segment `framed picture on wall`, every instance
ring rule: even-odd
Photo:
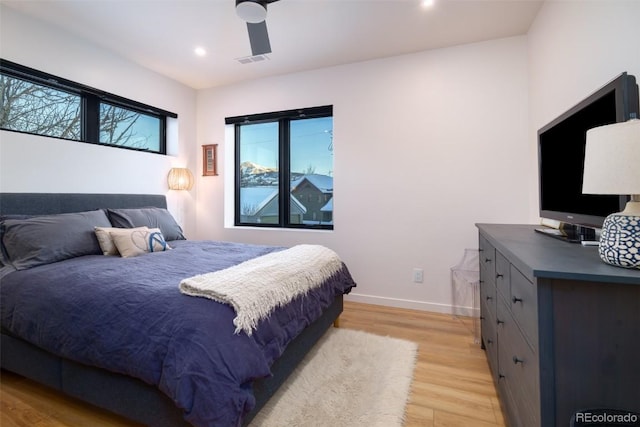
[[[217,176],[217,148],[218,144],[210,144],[202,146],[203,150],[203,176]]]

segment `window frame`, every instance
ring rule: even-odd
[[[81,100],[80,110],[80,139],[65,138],[43,134],[13,129],[0,128],[7,131],[73,141],[123,149],[167,155],[167,118],[177,118],[178,114],[129,99],[38,70],[0,58],[0,74],[19,79],[38,85],[73,94],[79,96]],[[146,148],[138,148],[100,142],[100,107],[102,103],[131,111],[135,113],[153,117],[159,119],[159,146],[157,151]]]
[[[234,126],[234,144],[235,150],[234,169],[234,226],[243,227],[277,228],[313,230],[334,230],[333,220],[330,224],[295,224],[290,222],[291,211],[290,206],[291,193],[290,146],[290,122],[296,120],[329,117],[333,118],[333,105],[321,106],[257,114],[229,117],[225,118],[225,124]],[[241,221],[241,202],[240,193],[241,189],[240,152],[240,129],[242,125],[265,123],[273,123],[278,122],[279,133],[278,138],[279,174],[278,185],[278,223],[254,223]]]

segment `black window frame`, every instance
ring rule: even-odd
[[[246,227],[279,228],[294,229],[323,230],[334,230],[333,220],[330,224],[291,224],[290,219],[291,177],[290,162],[290,122],[294,120],[328,117],[333,117],[333,105],[328,105],[266,113],[229,117],[225,118],[225,124],[234,126],[234,138],[235,156],[234,163],[235,167],[234,176],[234,226]],[[279,125],[278,150],[279,160],[278,199],[279,205],[278,209],[279,219],[277,224],[271,223],[253,223],[241,221],[241,202],[240,197],[241,181],[240,158],[240,126],[247,124],[272,123],[276,121]]]
[[[155,107],[94,88],[10,61],[0,58],[0,73],[5,75],[79,96],[81,100],[81,109],[80,118],[81,122],[80,139],[65,138],[13,129],[1,128],[2,130],[86,143],[109,147],[167,155],[167,118],[177,118],[178,114]],[[122,145],[104,143],[100,142],[100,103],[108,104],[140,114],[151,116],[159,120],[159,147],[158,151],[145,148],[130,147]]]

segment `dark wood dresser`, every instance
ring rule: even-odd
[[[479,230],[481,320],[482,342],[509,426],[568,426],[573,412],[592,408],[610,408],[640,412],[640,271],[609,266],[601,261],[596,247],[565,242],[536,232],[533,225],[476,224]]]

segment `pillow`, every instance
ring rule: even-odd
[[[122,230],[122,228],[106,227],[95,227],[94,229],[98,242],[103,253],[103,255],[120,255],[117,249],[109,232],[113,231]],[[148,227],[137,227],[130,230],[146,230]]]
[[[172,249],[166,242],[159,228],[131,228],[127,229],[117,228],[109,232],[118,251],[122,257],[133,257],[151,252],[158,252]]]
[[[3,239],[5,226],[4,225],[4,221],[8,219],[25,219],[34,217],[34,215],[3,214],[5,215],[0,215],[0,269],[5,266],[11,265],[6,249],[3,243]]]
[[[3,233],[2,240],[8,259],[17,270],[22,270],[75,257],[102,253],[94,231],[95,226],[110,226],[110,222],[103,210],[85,212],[38,216],[24,219],[4,219],[3,224]]]
[[[107,209],[109,218],[113,227],[122,228],[147,227],[160,229],[165,239],[169,241],[174,240],[186,240],[181,228],[167,209],[151,207],[150,208],[130,209]]]

